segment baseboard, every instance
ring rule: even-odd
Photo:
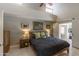
[[[72,46],[74,48],[79,49],[78,47]]]

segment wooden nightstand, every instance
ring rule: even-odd
[[[29,45],[29,39],[20,39],[20,48],[28,47]]]

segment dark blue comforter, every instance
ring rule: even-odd
[[[31,43],[32,46],[35,50],[38,56],[47,56],[52,55],[67,47],[69,47],[69,43],[66,42],[66,41],[55,38],[51,37],[46,37],[48,38],[43,38],[35,39],[31,39],[30,43]]]

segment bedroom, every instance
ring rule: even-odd
[[[21,37],[24,33],[22,32],[26,32],[25,34],[30,31],[32,32],[36,31],[34,32],[39,32],[41,33],[40,29],[41,30],[43,31],[41,32],[45,32],[42,34],[46,34],[45,35],[54,37],[59,38],[59,31],[60,33],[59,28],[59,24],[64,23],[66,23],[71,22],[72,24],[72,19],[75,19],[73,18],[77,15],[76,14],[72,16],[71,14],[73,14],[74,8],[72,7],[73,9],[69,15],[66,13],[69,13],[69,10],[72,10],[70,9],[65,9],[71,7],[73,5],[74,7],[79,4],[56,4],[48,3],[49,7],[50,5],[54,8],[53,9],[52,11],[46,10],[45,11],[46,7],[45,9],[45,4],[39,3],[35,4],[31,4],[31,3],[29,4],[25,4],[21,5],[15,4],[0,4],[1,8],[5,10],[4,13],[4,31],[5,29],[8,33],[10,37],[8,38],[10,38],[9,43],[6,43],[6,44],[10,45],[7,49],[9,50],[7,54],[6,52],[5,55],[14,55],[17,56],[15,55],[19,56],[20,55],[25,56],[23,55],[28,56],[32,56],[36,53],[33,51],[32,50],[29,44],[27,43],[25,43],[26,47],[24,48],[19,48],[21,47],[25,47],[22,45],[22,41],[25,42],[22,40],[21,42]],[[69,46],[69,56],[70,55],[71,55],[72,50],[71,49]],[[27,38],[28,39],[29,34],[26,35],[28,36],[24,35],[23,39],[24,38]],[[70,43],[70,45],[71,47],[72,43]],[[68,53],[68,49],[66,49],[67,51]],[[62,56],[65,54],[61,55],[63,54],[60,55]],[[64,12],[61,11],[65,10],[64,11]],[[23,30],[26,29],[26,31]],[[66,55],[64,56],[67,56],[68,54]],[[4,44],[5,46],[5,42]],[[62,48],[61,50],[63,50]],[[26,54],[25,52],[26,50]],[[26,8],[27,7],[29,8]],[[66,51],[65,52],[66,54]]]

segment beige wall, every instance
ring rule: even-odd
[[[59,37],[59,23],[54,23],[53,26],[53,33],[54,37],[60,38]]]
[[[79,18],[74,18],[76,19],[72,21],[72,28],[73,38],[72,39],[73,47],[79,48]]]
[[[0,45],[1,43],[0,50],[0,55],[3,55],[3,12],[4,11],[0,10]]]
[[[31,19],[25,18],[27,19],[19,17],[18,17],[14,15],[10,14],[6,14],[5,12],[4,17],[4,29],[6,30],[10,30],[11,36],[11,45],[14,45],[19,44],[19,41],[22,34],[21,29],[21,23],[28,24],[29,24],[29,29],[31,29],[32,31],[33,27],[33,21],[37,21],[42,22],[44,23],[43,27],[45,30],[45,24],[49,23],[48,22],[37,19]]]

